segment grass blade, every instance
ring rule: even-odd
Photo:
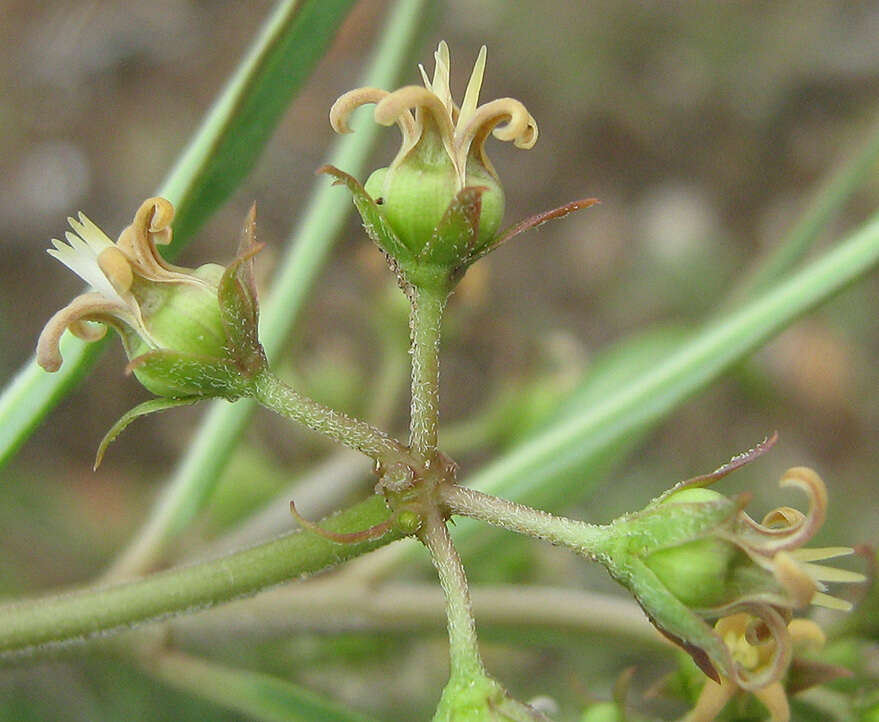
[[[249,719],[270,722],[370,722],[370,718],[351,710],[316,693],[287,681],[265,674],[223,665],[176,651],[167,651],[143,663],[143,669],[169,684],[211,701],[223,707],[241,712]]]

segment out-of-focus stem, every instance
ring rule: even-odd
[[[401,533],[392,529],[379,538],[350,544],[339,544],[312,533],[298,532],[220,559],[159,573],[138,581],[112,586],[104,586],[0,606],[0,654],[27,651],[47,645],[57,645],[86,639],[155,619],[198,609],[256,592],[264,588],[335,565],[400,538]],[[322,522],[322,526],[334,532],[360,531],[387,520],[390,514],[382,498],[374,496]]]

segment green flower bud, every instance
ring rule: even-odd
[[[193,270],[170,265],[158,254],[156,243],[169,243],[174,210],[169,202],[159,197],[146,200],[115,244],[98,227],[81,214],[78,220],[69,219],[75,233],[67,233],[67,244],[56,240],[50,253],[88,282],[94,290],[79,296],[52,317],[39,337],[37,360],[48,371],[58,370],[62,362],[58,344],[65,328],[89,342],[102,337],[108,326],[118,331],[131,363],[129,367],[141,383],[156,395],[176,398],[216,396],[239,397],[248,377],[264,365],[262,350],[256,339],[257,307],[249,260],[254,251],[252,211],[247,224],[240,257],[227,269],[210,263]]]
[[[126,327],[123,336],[129,358],[134,359],[157,348],[166,349],[202,358],[222,358],[225,354],[226,337],[223,327],[218,297],[218,288],[225,269],[217,264],[206,264],[192,271],[192,277],[205,281],[205,285],[144,283],[133,285],[132,292],[139,302],[145,327],[149,333],[149,341]],[[148,390],[159,396],[180,396],[174,385],[143,368],[134,366],[133,374]]]
[[[398,124],[403,136],[402,147],[391,165],[374,171],[365,184],[366,200],[354,196],[369,233],[411,283],[419,283],[418,266],[444,267],[447,277],[453,277],[492,247],[497,238],[504,210],[504,195],[498,176],[484,152],[484,142],[490,133],[521,148],[531,148],[537,140],[537,124],[520,102],[508,97],[477,106],[485,63],[485,47],[481,49],[460,108],[452,99],[449,84],[449,51],[444,41],[435,53],[436,65],[433,81],[422,71],[425,87],[407,86],[392,93],[368,87],[348,92],[336,101],[330,113],[331,124],[338,133],[350,132],[347,119],[357,106],[376,102],[375,120],[384,125]],[[376,208],[364,208],[373,202]]]
[[[722,605],[726,598],[726,586],[731,576],[734,560],[739,554],[734,544],[715,537],[707,537],[656,551],[645,557],[644,561],[671,593],[687,606],[695,608],[710,608]],[[711,502],[723,503],[727,501],[720,493],[702,488],[688,488],[675,493],[660,502],[665,505]]]

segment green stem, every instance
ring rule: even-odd
[[[411,377],[410,448],[428,462],[435,456],[437,446],[439,391],[438,381],[439,369],[438,356],[443,312],[447,297],[445,293],[418,287],[412,289],[411,300],[410,328],[411,336]]]
[[[269,371],[264,371],[254,378],[253,389],[254,397],[258,402],[277,413],[328,437],[336,442],[357,450],[381,463],[401,461],[407,458],[407,450],[399,443],[366,422],[328,408],[298,392],[286,384]]]
[[[554,544],[567,546],[589,556],[600,557],[606,553],[607,545],[612,538],[607,527],[557,516],[550,513],[469,488],[456,485],[443,485],[438,491],[441,500],[452,513],[472,518],[519,533],[542,539]]]
[[[435,506],[426,511],[420,537],[429,550],[445,596],[450,652],[450,679],[455,680],[470,680],[486,674],[479,652],[475,624],[466,576],[459,556],[454,546],[445,523]]]
[[[217,560],[158,573],[142,580],[114,586],[94,588],[0,607],[0,653],[25,652],[37,647],[80,641],[139,623],[199,609],[256,592],[270,586],[319,571],[373,550],[401,537],[399,532],[391,530],[380,538],[349,544],[339,544],[318,535],[301,531]],[[382,497],[374,496],[322,522],[324,528],[337,532],[359,531],[388,520],[389,512]]]

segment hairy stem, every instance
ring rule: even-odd
[[[412,289],[410,322],[411,343],[411,388],[410,433],[409,444],[412,450],[429,462],[435,456],[437,445],[439,392],[438,380],[439,370],[438,358],[442,318],[446,300],[446,293],[416,287]]]
[[[264,544],[209,562],[170,570],[127,584],[92,588],[0,607],[0,654],[25,651],[41,646],[80,641],[111,631],[130,627],[136,624],[206,607],[235,598],[251,594],[284,581],[310,574],[373,550],[401,537],[401,532],[390,530],[380,538],[349,544],[339,544],[312,533],[298,531]],[[359,531],[387,520],[390,513],[381,497],[374,496],[322,522],[322,526],[334,532]]]
[[[561,517],[524,505],[458,485],[444,485],[437,490],[441,500],[452,513],[476,519],[520,533],[576,549],[584,554],[595,557],[602,556],[611,537],[606,526],[596,525]]]
[[[486,673],[479,653],[475,624],[466,576],[460,559],[451,539],[446,524],[435,506],[426,511],[420,537],[429,550],[445,596],[448,632],[450,647],[450,679],[473,679]]]
[[[327,407],[297,392],[267,370],[254,379],[254,396],[258,402],[277,413],[328,437],[334,441],[355,449],[380,462],[394,462],[407,458],[407,450],[399,443],[380,430],[361,420],[355,419]]]

